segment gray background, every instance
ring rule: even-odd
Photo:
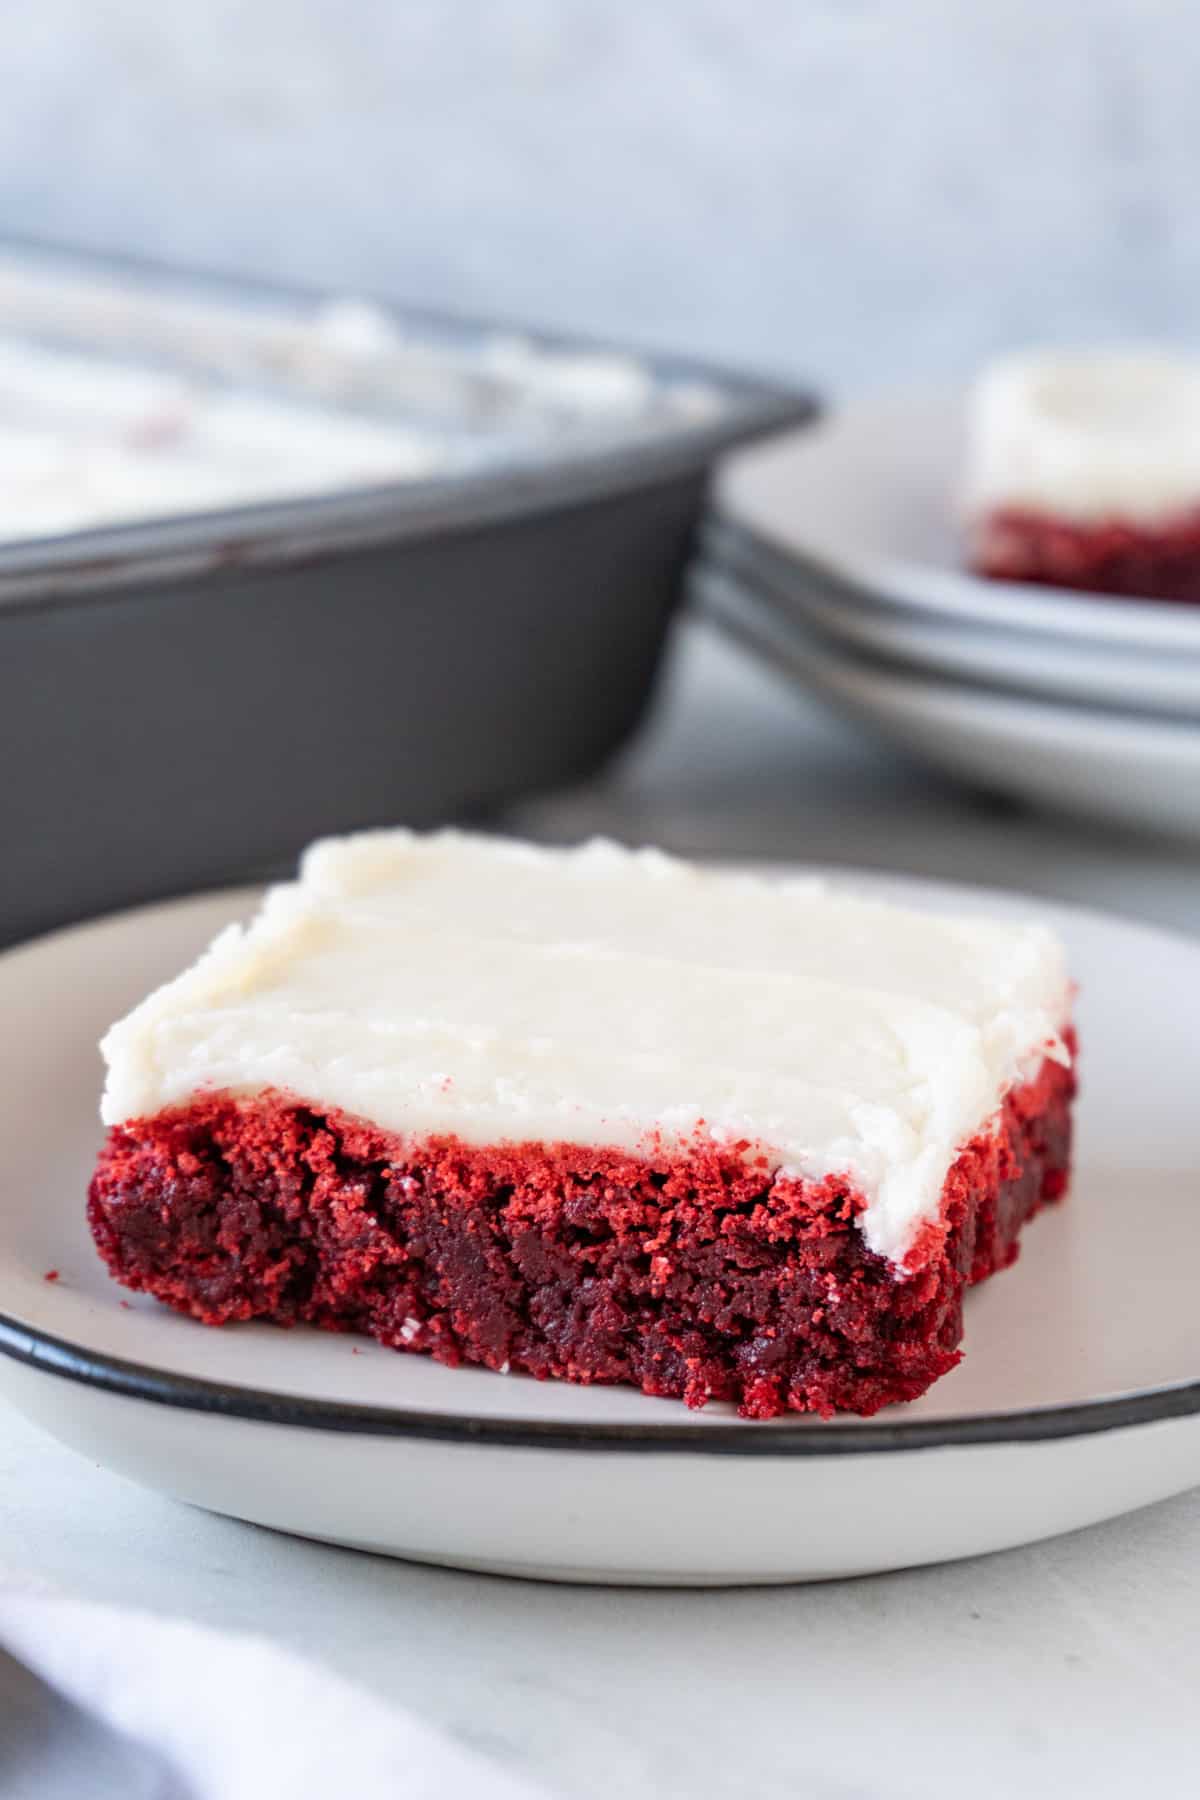
[[[390,291],[470,309],[625,334],[847,384],[964,367],[992,347],[1042,336],[1191,335],[1200,264],[1196,0],[533,0],[40,0],[7,12],[0,63],[0,228],[152,252],[176,259]]]

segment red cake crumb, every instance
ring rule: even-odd
[[[48,1283],[56,1283],[60,1278],[60,1272],[57,1268],[53,1268],[46,1271],[43,1276],[43,1280]]]
[[[972,528],[971,564],[976,573],[988,577],[1127,596],[1190,602],[1200,602],[1200,508],[1155,529],[1114,520],[1090,524],[1073,523],[1030,510],[1007,507],[988,514]]]
[[[923,1231],[904,1275],[868,1249],[854,1221],[865,1201],[844,1178],[815,1182],[772,1175],[766,1162],[708,1143],[651,1157],[543,1143],[482,1148],[448,1137],[408,1141],[274,1094],[243,1100],[218,1096],[111,1131],[90,1188],[89,1219],[99,1250],[116,1278],[211,1326],[248,1318],[367,1333],[394,1349],[426,1352],[447,1365],[467,1363],[584,1383],[626,1384],[697,1407],[712,1399],[733,1401],[745,1417],[769,1418],[787,1411],[868,1413],[918,1395],[959,1360],[965,1288],[1015,1260],[1021,1224],[1066,1189],[1074,1075],[1048,1059],[1034,1080],[1009,1094],[997,1119],[963,1149],[946,1179],[938,1222]]]

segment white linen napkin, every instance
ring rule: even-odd
[[[111,1788],[100,1782],[105,1756],[95,1754],[99,1731],[35,1728],[28,1695],[18,1671],[7,1716],[0,1686],[0,1793],[79,1796],[115,1792],[162,1800],[324,1800],[338,1794],[376,1800],[537,1800],[537,1792],[431,1727],[266,1640],[124,1610],[0,1590],[0,1647],[95,1722],[127,1740],[112,1747],[136,1761],[139,1745],[149,1752],[136,1777]]]

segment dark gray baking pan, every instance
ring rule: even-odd
[[[602,764],[633,729],[649,694],[716,456],[728,447],[806,418],[807,396],[691,363],[602,349],[390,308],[367,315],[367,340],[383,318],[395,333],[378,355],[353,353],[333,384],[337,406],[431,434],[441,459],[430,474],[362,486],[0,543],[0,732],[2,739],[0,942],[106,909],[283,866],[315,834],[390,822],[426,823],[480,814],[516,796],[582,776]],[[310,356],[309,323],[330,318],[322,297],[211,281],[184,282],[144,266],[71,260],[0,251],[0,336],[183,370],[197,389],[251,387],[284,404],[329,395],[329,356]]]

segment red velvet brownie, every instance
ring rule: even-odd
[[[922,914],[802,882],[702,871],[657,855],[596,845],[561,853],[446,833],[422,839],[397,831],[316,846],[298,884],[274,891],[251,927],[224,934],[200,962],[114,1027],[105,1042],[107,1137],[88,1207],[97,1244],[115,1276],[208,1324],[255,1318],[365,1332],[396,1348],[548,1378],[627,1384],[694,1404],[727,1399],[754,1418],[791,1410],[868,1412],[918,1395],[959,1360],[965,1287],[1013,1261],[1022,1223],[1067,1186],[1073,1087],[1069,992],[1058,941],[1043,926]]]
[[[1187,601],[1200,600],[1200,366],[1190,359],[1146,352],[1047,354],[1001,360],[985,372],[972,395],[969,420],[966,505],[970,562],[984,576],[1124,595]]]

